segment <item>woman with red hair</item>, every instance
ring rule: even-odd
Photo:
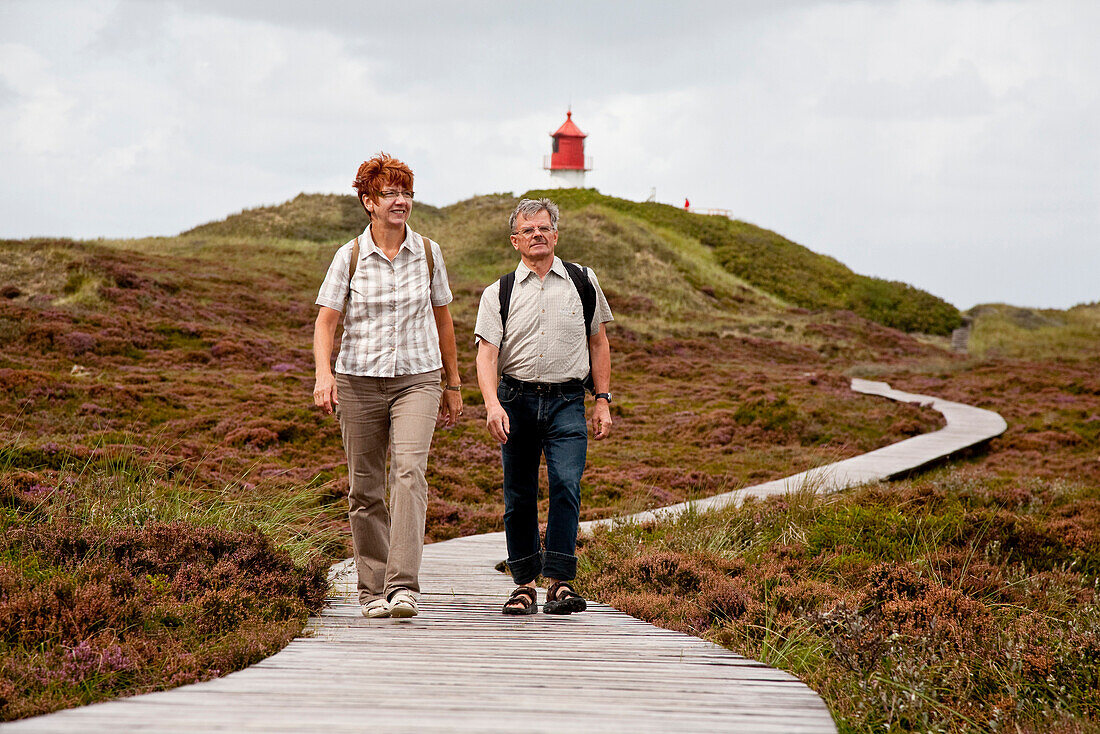
[[[349,468],[349,512],[362,614],[368,617],[410,617],[418,614],[419,580],[427,503],[426,463],[434,427],[454,425],[462,409],[454,329],[448,305],[452,299],[440,246],[412,230],[407,224],[413,205],[413,173],[407,165],[383,152],[360,165],[353,186],[371,221],[364,231],[337,251],[315,302],[320,306],[314,329],[315,385],[313,402],[327,413],[337,412]],[[343,313],[344,331],[334,373],[330,363],[336,328]],[[386,453],[390,453],[389,504],[387,508]]]

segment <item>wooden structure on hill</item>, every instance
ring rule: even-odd
[[[968,346],[973,320],[971,316],[964,316],[962,325],[953,330],[951,337],[951,350],[957,353],[964,354],[968,354]]]
[[[723,216],[733,220],[733,215],[731,210],[720,208],[703,208],[691,207],[687,210],[691,213],[704,215]]]

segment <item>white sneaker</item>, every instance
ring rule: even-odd
[[[388,612],[390,617],[401,618],[415,617],[418,613],[418,605],[416,599],[410,591],[403,589],[399,589],[390,599]]]
[[[369,602],[361,607],[361,612],[364,617],[371,618],[378,618],[389,617],[391,614],[390,604],[384,599],[376,599]]]

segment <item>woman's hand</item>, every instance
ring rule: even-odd
[[[331,414],[338,403],[335,381],[331,366],[331,356],[336,329],[340,318],[340,311],[321,305],[316,320],[314,330],[314,352],[316,381],[313,394],[315,405],[322,408],[326,413]]]
[[[319,374],[316,379],[315,386],[313,394],[315,405],[322,408],[327,414],[331,414],[338,403],[337,392],[334,376],[330,373],[326,374]]]
[[[457,422],[458,418],[462,413],[462,404],[461,391],[444,389],[440,402],[439,415],[436,422],[437,427],[441,426],[449,428],[454,426]]]

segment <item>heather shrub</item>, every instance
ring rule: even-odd
[[[1007,477],[1100,479],[1094,447],[1100,432],[1100,382],[1090,361],[978,361],[947,355],[939,343],[866,320],[867,308],[912,319],[924,307],[921,294],[881,283],[849,304],[842,271],[766,231],[736,222],[566,190],[562,256],[595,266],[614,306],[614,440],[591,445],[581,501],[585,519],[630,512],[738,488],[870,450],[943,425],[934,411],[850,393],[847,376],[859,364],[909,389],[1000,409],[1012,426],[982,463],[995,468],[1003,482],[918,483],[900,500],[864,493],[865,508],[792,497],[712,527],[700,516],[676,546],[662,547],[659,527],[643,532],[660,554],[632,565],[647,581],[608,572],[599,593],[641,616],[666,619],[793,670],[811,669],[833,638],[812,613],[850,607],[867,632],[855,638],[934,651],[900,639],[859,594],[877,563],[896,561],[930,584],[923,596],[893,602],[889,622],[925,634],[949,607],[980,603],[1036,613],[996,632],[1011,664],[1066,681],[1092,648],[1087,624],[1057,645],[1044,626],[1092,603],[1077,574],[1095,567],[1096,530],[1089,499]],[[0,587],[12,593],[12,630],[26,617],[43,630],[86,629],[89,635],[61,647],[13,648],[13,662],[0,655],[0,693],[7,716],[90,701],[84,691],[144,691],[221,674],[263,657],[300,629],[302,570],[346,554],[346,473],[337,423],[309,405],[313,297],[334,250],[366,223],[354,197],[302,196],[284,205],[249,211],[178,238],[86,243],[44,240],[0,243],[0,283],[14,285],[0,300],[0,508],[4,532],[43,524],[60,530],[53,541],[27,531],[0,564]],[[413,226],[443,244],[451,280],[467,411],[458,428],[436,433],[429,465],[428,539],[501,529],[499,448],[485,434],[469,339],[480,289],[516,264],[504,223],[516,197],[492,194],[438,209],[417,204]],[[852,698],[883,710],[910,704],[900,678],[871,667],[873,695]],[[99,623],[114,608],[146,616],[123,635]],[[254,529],[292,557],[292,568],[275,563]],[[898,653],[892,671],[915,670],[908,684],[915,692],[921,666]],[[940,330],[954,311],[932,302],[926,311]],[[1001,674],[994,664],[989,675],[969,667],[976,685],[991,687]],[[805,296],[843,311],[788,307]],[[1052,522],[1028,523],[1035,508],[1050,508]],[[218,633],[218,620],[237,620],[237,633]],[[69,604],[80,609],[73,621],[54,620]],[[738,258],[759,250],[761,268]],[[595,567],[603,544],[587,546]],[[770,543],[771,556],[754,556],[761,543]],[[1014,639],[1035,641],[1017,654]],[[912,548],[935,548],[918,559]],[[177,528],[207,528],[194,536]]]
[[[581,544],[580,580],[585,592],[643,619],[698,635],[796,674],[826,699],[841,731],[1079,731],[1100,725],[1100,595],[1095,559],[1100,519],[1097,488],[1060,485],[1007,486],[996,479],[964,481],[942,472],[922,479],[823,497],[804,491],[718,512],[685,514],[672,523],[602,529]]]
[[[320,609],[326,588],[326,566],[345,548],[317,503],[319,488],[297,485],[289,492],[277,475],[253,484],[245,496],[236,496],[236,482],[217,491],[192,483],[195,476],[160,450],[124,444],[79,449],[48,443],[32,448],[11,440],[0,446],[0,655],[0,718],[10,719],[214,677],[249,665],[278,650],[298,633],[307,615]]]
[[[279,649],[297,633],[308,614],[320,609],[327,586],[326,563],[320,557],[305,567],[297,565],[258,531],[234,531],[177,523],[150,523],[141,527],[100,528],[25,514],[27,503],[12,507],[12,501],[28,493],[8,490],[4,505],[29,521],[13,523],[9,514],[0,547],[0,718],[10,720],[64,707],[201,680],[249,665]]]

